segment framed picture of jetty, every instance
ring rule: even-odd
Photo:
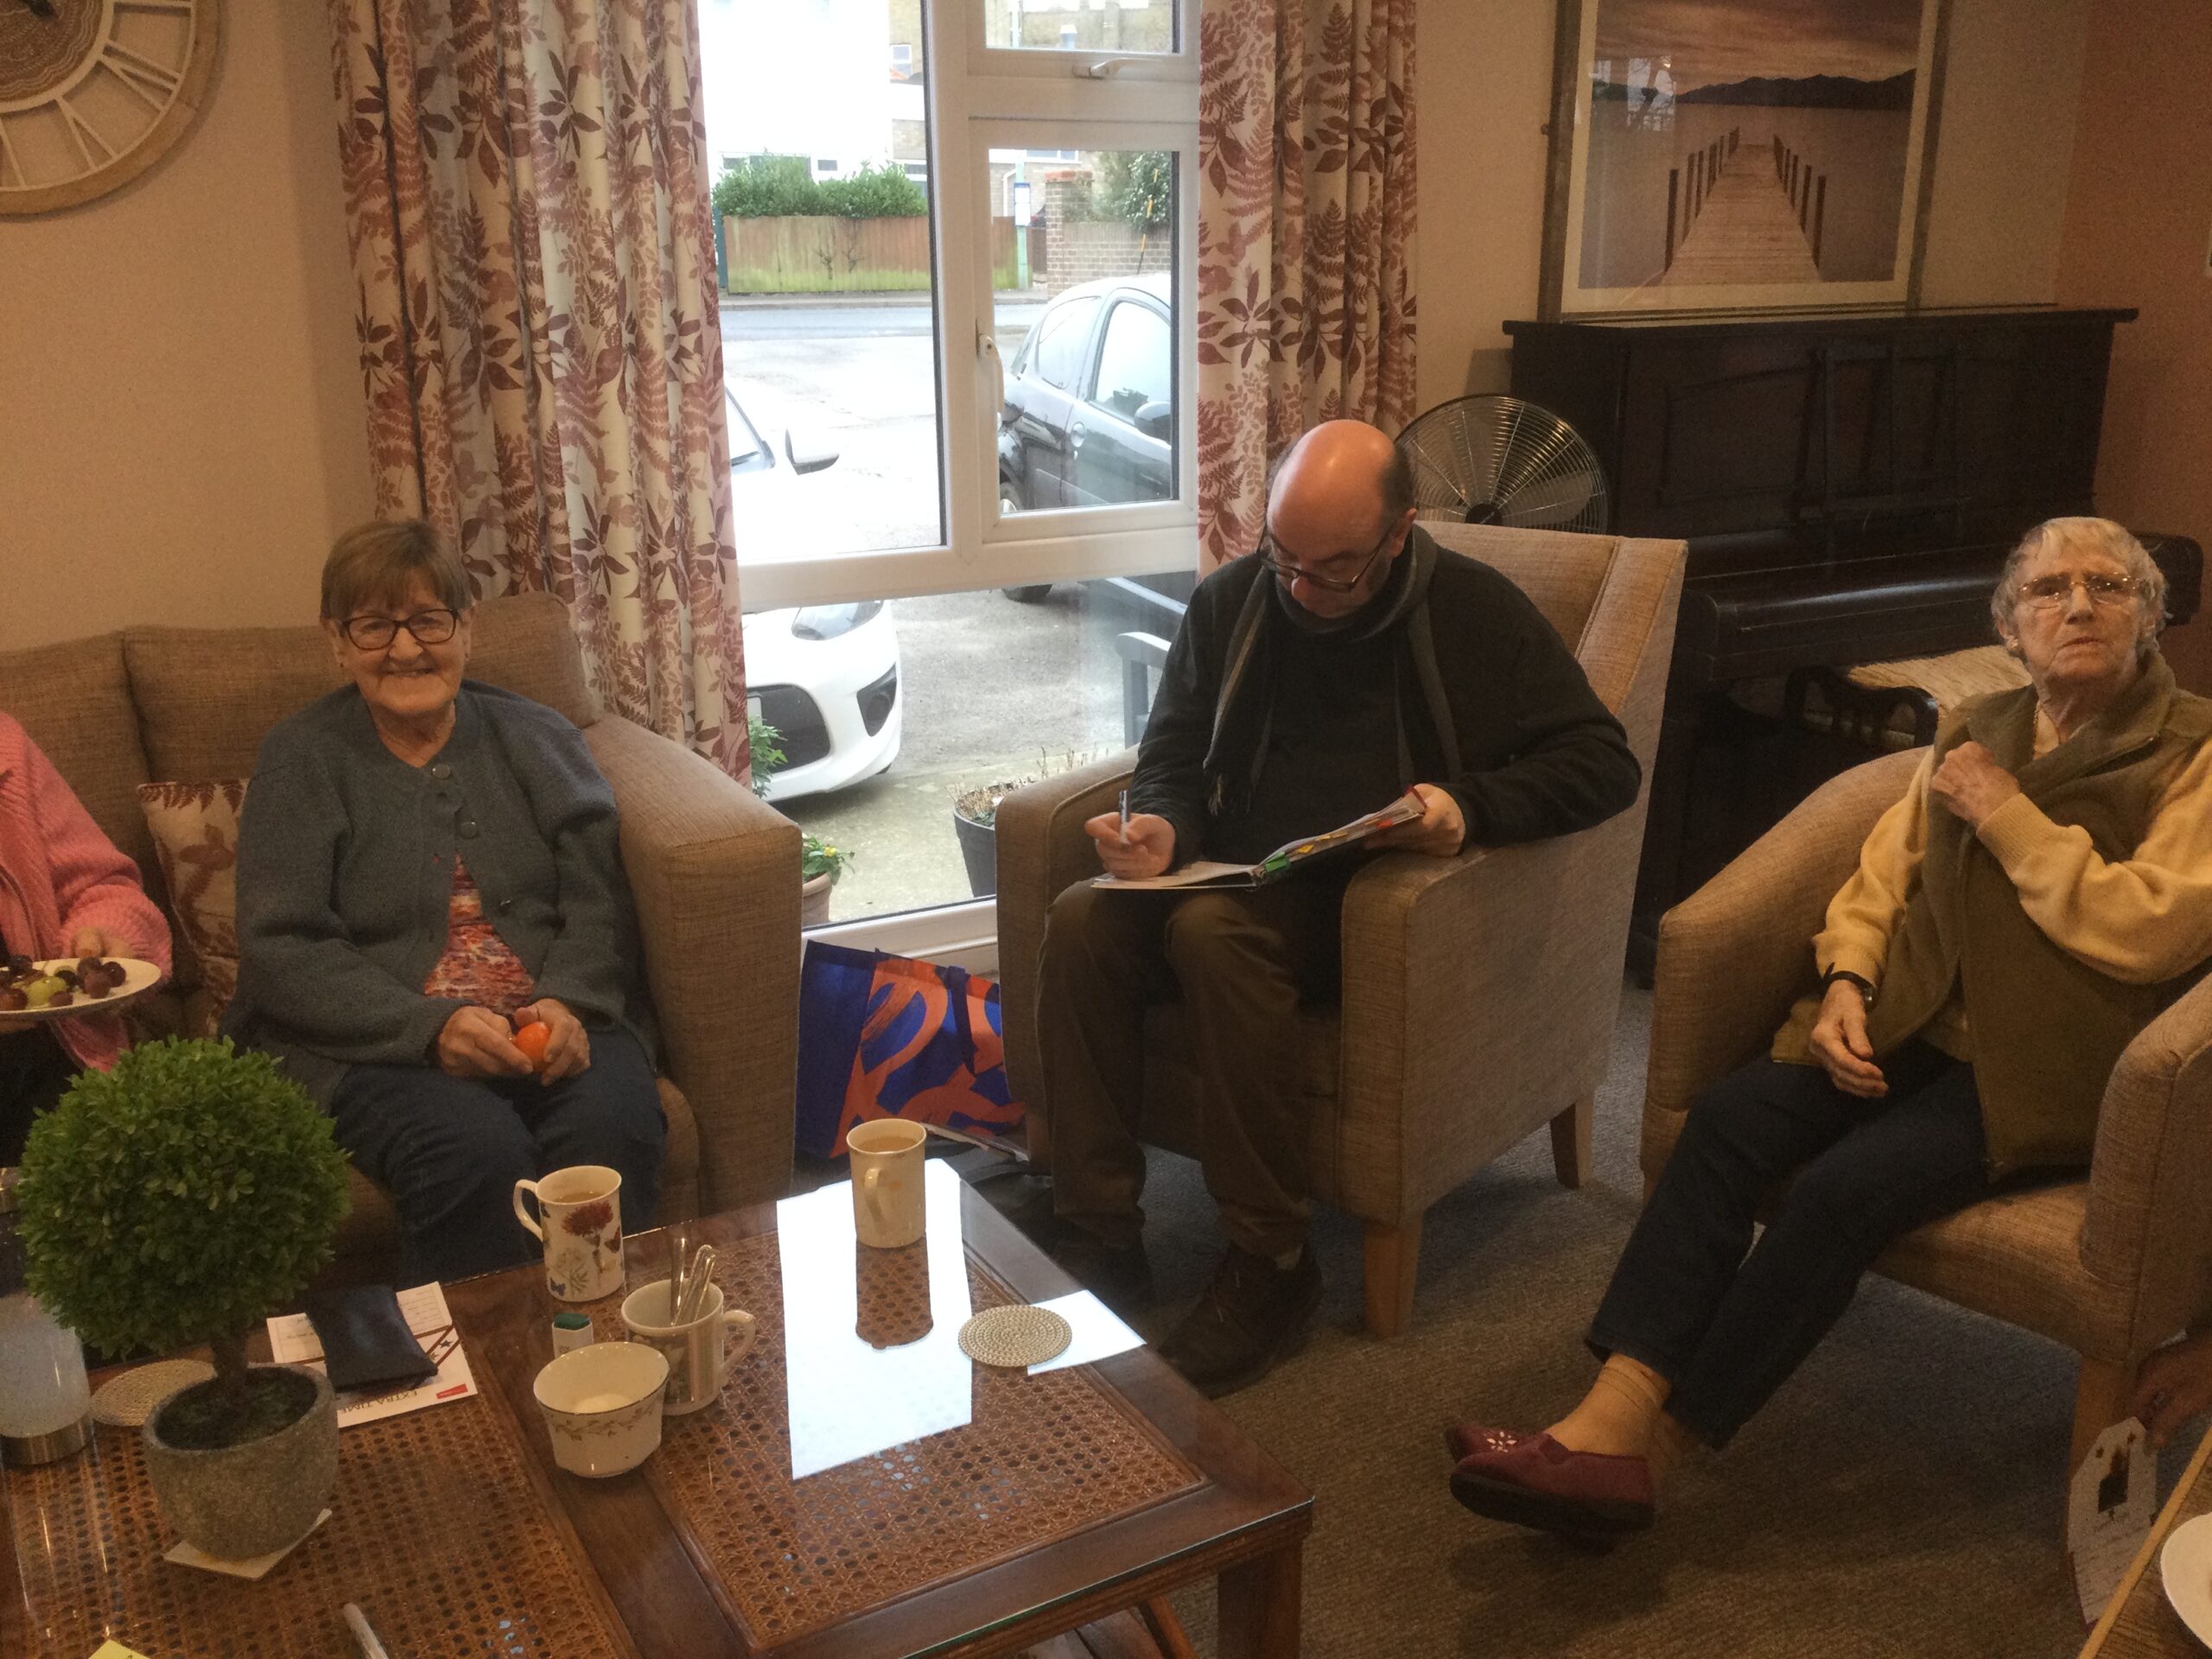
[[[1548,320],[1591,314],[1676,314],[1894,307],[1912,302],[1932,146],[1945,0],[1560,0],[1540,310]]]

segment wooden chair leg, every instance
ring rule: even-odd
[[[1395,1226],[1369,1221],[1364,1226],[1363,1284],[1365,1325],[1370,1333],[1381,1340],[1395,1338],[1410,1325],[1423,1219],[1417,1215]]]
[[[1561,1185],[1570,1190],[1579,1189],[1588,1179],[1592,1168],[1594,1096],[1586,1096],[1550,1120],[1549,1127],[1556,1176]]]
[[[2069,1478],[2080,1467],[2099,1435],[2111,1425],[2126,1418],[2134,1380],[2133,1367],[2084,1358],[2080,1363],[2070,1447],[2067,1467]]]

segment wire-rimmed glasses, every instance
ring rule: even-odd
[[[1257,552],[1262,561],[1276,577],[1287,585],[1302,579],[1317,589],[1333,594],[1349,594],[1356,591],[1398,528],[1394,522],[1386,531],[1351,578],[1343,579],[1324,576],[1306,567],[1288,563],[1276,556],[1278,546],[1270,529],[1264,527]]]

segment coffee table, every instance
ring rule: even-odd
[[[502,1653],[670,1659],[721,1654],[820,1659],[847,1656],[1016,1654],[1210,1576],[1218,1580],[1218,1652],[1230,1659],[1298,1652],[1301,1546],[1311,1524],[1311,1495],[1145,1349],[1039,1376],[971,1368],[950,1388],[940,1356],[958,1317],[873,1362],[858,1349],[817,1376],[804,1368],[833,1354],[817,1297],[858,1296],[862,1325],[912,1326],[897,1301],[925,1280],[938,1297],[964,1272],[973,1306],[1052,1299],[1073,1286],[971,1190],[933,1184],[925,1275],[847,1243],[843,1261],[771,1205],[692,1224],[692,1240],[718,1246],[717,1282],[760,1325],[715,1407],[666,1423],[661,1450],[637,1472],[599,1482],[559,1471],[530,1389],[550,1355],[551,1303],[534,1268],[446,1287],[482,1396],[344,1431],[334,1518],[257,1585],[217,1580],[152,1559],[170,1541],[150,1505],[134,1439],[103,1430],[95,1457],[6,1477],[9,1547],[0,1555],[0,1653],[83,1659],[108,1634],[156,1659],[204,1650],[267,1659],[344,1651],[337,1605],[350,1598],[369,1607],[396,1659],[443,1650],[422,1638],[485,1631]],[[853,1368],[874,1364],[879,1422],[864,1413],[819,1410]],[[651,1234],[629,1243],[631,1285],[664,1276],[666,1245]],[[887,1441],[800,1478],[792,1476],[794,1406],[803,1461]],[[784,1300],[787,1264],[815,1274],[795,1322]],[[605,1332],[619,1319],[615,1297],[588,1309]],[[955,1213],[962,1238],[951,1249],[939,1224]],[[795,1327],[803,1375],[790,1387]],[[953,1416],[964,1421],[892,1440]]]
[[[2176,1614],[2164,1592],[2158,1563],[2158,1554],[2177,1525],[2212,1510],[2212,1433],[2209,1431],[2082,1650],[2081,1659],[2192,1659],[2206,1650]]]

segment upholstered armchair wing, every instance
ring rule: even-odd
[[[2088,1176],[2006,1192],[1905,1235],[1876,1264],[1888,1276],[2059,1342],[2081,1356],[2070,1468],[2107,1425],[2123,1415],[2132,1377],[2140,1357],[2212,1306],[2212,981],[2186,994],[2142,1032],[2124,1053],[2107,1088]],[[1642,1155],[1647,1183],[1662,1171],[1689,1105],[1707,1084],[1764,1052],[1794,1000],[1815,984],[1809,942],[1877,817],[1902,795],[1923,753],[1907,751],[1865,765],[1833,779],[1662,922],[1656,967]]]
[[[663,1070],[691,1104],[685,1131],[697,1135],[696,1198],[672,1192],[664,1212],[672,1220],[779,1198],[788,1186],[791,1165],[801,936],[798,912],[799,829],[696,753],[625,720],[607,715],[586,728],[585,738],[618,798],[622,857],[638,912],[645,973],[660,1030]],[[683,1167],[671,1144],[670,1167]]]
[[[1631,809],[1599,827],[1545,843],[1471,850],[1447,861],[1393,854],[1372,860],[1348,888],[1343,917],[1344,993],[1339,1007],[1307,1009],[1296,1033],[1307,1091],[1315,1197],[1359,1216],[1366,1226],[1366,1322],[1377,1335],[1393,1335],[1410,1316],[1421,1221],[1428,1205],[1510,1146],[1548,1123],[1560,1179],[1578,1185],[1586,1171],[1592,1104],[1615,1019],[1644,806],[1643,796]],[[1494,565],[1523,588],[1571,645],[1649,774],[1656,746],[1681,574],[1681,544],[1432,524],[1440,542]],[[1042,1095],[1036,1031],[1037,957],[1049,902],[1065,886],[1096,870],[1081,823],[1110,806],[1134,757],[1127,755],[1008,796],[997,811],[1001,962],[1008,1068],[1038,1135],[1049,1146],[1049,1103]],[[1163,1001],[1147,1024],[1145,1134],[1161,1145],[1187,1149],[1193,1135],[1192,1052],[1178,1007]]]

